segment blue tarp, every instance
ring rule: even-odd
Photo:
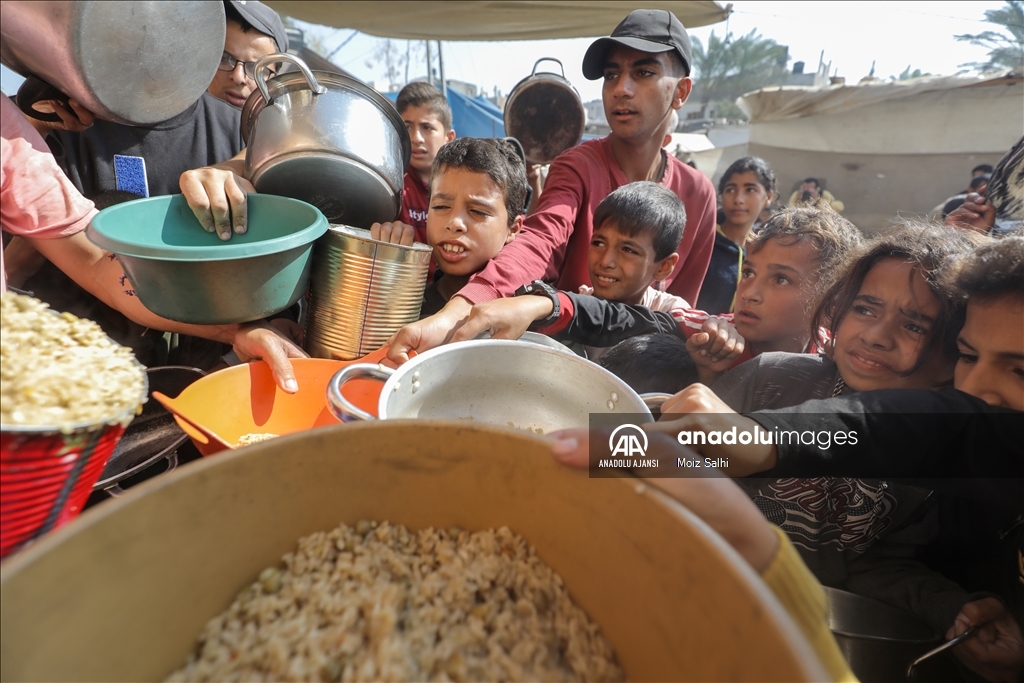
[[[448,100],[452,111],[453,127],[459,137],[495,138],[505,136],[502,111],[491,102],[483,97],[471,98],[458,91],[450,88],[448,92]],[[385,93],[385,96],[395,102],[397,93]]]

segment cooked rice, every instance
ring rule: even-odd
[[[623,670],[616,664],[612,647],[582,610],[573,603],[560,577],[538,558],[533,547],[506,527],[472,533],[460,529],[411,531],[403,526],[365,521],[300,538],[297,550],[284,555],[282,567],[268,567],[227,609],[208,623],[186,665],[169,676],[168,681],[424,681],[428,680],[519,681],[624,680]]]
[[[130,350],[111,341],[96,323],[67,313],[55,314],[41,300],[7,291],[0,299],[0,423],[21,426],[53,426],[65,429],[76,424],[100,425],[141,404],[145,398],[145,372]],[[121,419],[126,424],[134,414],[129,414]]]
[[[236,443],[236,447],[242,447],[277,438],[279,435],[271,433],[249,433],[240,437]]]

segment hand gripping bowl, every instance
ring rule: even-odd
[[[305,291],[309,280],[313,242],[327,231],[329,225],[319,209],[296,199],[251,193],[247,199],[248,230],[225,241],[203,229],[182,195],[161,196],[114,205],[101,211],[87,228],[87,237],[101,248],[116,254],[141,302],[154,313],[178,322],[213,325],[254,321],[289,308]]]
[[[540,558],[561,575],[574,601],[597,623],[613,646],[629,681],[819,681],[828,679],[803,636],[763,582],[720,537],[682,506],[631,479],[595,479],[556,464],[541,437],[458,422],[397,421],[340,425],[287,436],[197,462],[131,488],[124,496],[104,503],[0,566],[0,677],[4,680],[160,680],[184,662],[204,624],[306,534],[365,519],[385,520],[414,529],[459,527],[470,530],[507,526],[533,544]]]

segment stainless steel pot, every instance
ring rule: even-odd
[[[383,346],[398,329],[418,319],[428,274],[431,251],[424,243],[406,246],[373,240],[368,230],[333,225],[314,248],[305,339],[306,350],[314,357],[342,360],[359,358]]]
[[[333,413],[342,420],[371,419],[375,417],[353,405],[342,395],[341,388],[347,381],[358,378],[376,378],[385,381],[380,397],[377,416],[381,419],[406,418],[464,419],[546,433],[559,429],[588,426],[590,413],[642,414],[645,421],[654,421],[644,400],[620,379],[608,371],[573,354],[529,342],[487,339],[444,345],[417,356],[396,370],[372,364],[355,364],[342,369],[332,378],[327,391],[328,404]]]
[[[181,113],[197,101],[213,79],[224,48],[225,34],[225,13],[221,0],[183,1],[170,2],[100,2],[94,1],[0,2],[0,61],[19,73],[42,80],[29,79],[25,93],[19,92],[18,105],[29,115],[39,119],[57,121],[57,115],[38,112],[31,105],[40,100],[74,98],[101,118],[120,123],[143,125],[164,121]]]
[[[941,636],[914,614],[878,601],[834,588],[826,587],[829,626],[851,669],[863,683],[876,683],[908,680],[907,673],[910,664],[941,642]],[[949,659],[929,660],[917,667],[920,680],[933,680],[931,674],[952,666]]]
[[[528,162],[535,164],[548,164],[564,151],[576,145],[581,141],[586,121],[586,114],[579,94],[564,75],[564,68],[559,60],[552,58],[542,58],[536,62],[531,75],[517,84],[508,97],[504,111],[504,122],[506,134],[515,138],[522,144]],[[537,73],[537,68],[544,60],[558,63],[561,74],[546,72]]]
[[[242,133],[247,145],[244,173],[258,191],[305,200],[320,209],[331,222],[369,229],[372,223],[395,220],[400,210],[405,171],[411,157],[411,145],[407,129],[391,102],[362,83],[335,73],[310,70],[301,59],[281,53],[265,56],[256,63],[256,88],[242,109]],[[266,82],[264,68],[279,61],[294,64],[300,71],[281,74]]]

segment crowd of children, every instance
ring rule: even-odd
[[[559,291],[542,281],[525,284],[519,295],[476,303],[454,336],[455,341],[483,333],[516,338],[529,328],[552,336],[623,378],[638,392],[676,393],[662,413],[732,412],[759,415],[759,411],[783,409],[859,414],[867,431],[891,429],[870,421],[871,408],[822,408],[818,400],[848,400],[888,389],[919,390],[891,397],[887,413],[916,413],[922,390],[941,397],[950,387],[982,400],[969,405],[977,412],[998,405],[1015,412],[1024,409],[1024,237],[992,238],[976,231],[905,219],[868,238],[824,201],[762,214],[776,199],[775,175],[765,160],[749,156],[732,163],[719,184],[722,210],[708,270],[696,306],[663,287],[676,268],[688,215],[679,195],[655,181],[626,182],[606,195],[594,208],[587,261],[589,280],[576,291]],[[1022,563],[1019,547],[1024,537],[1024,488],[1015,506],[1008,487],[1021,486],[1021,479],[1004,480],[991,497],[964,495],[920,481],[871,476],[784,476],[741,480],[741,488],[765,518],[779,527],[819,581],[908,609],[950,637],[986,620],[982,638],[955,651],[964,667],[990,680],[1010,680],[1024,668],[1024,642],[1020,630],[1024,570],[1004,567],[972,572],[973,562],[949,559],[965,551],[963,528],[950,529],[950,509],[962,519],[988,519],[972,540],[1002,534],[979,554]],[[423,152],[409,168],[407,219],[432,248],[438,270],[425,292],[422,317],[428,320],[525,229],[527,179],[523,157],[507,141],[455,138],[443,98],[417,83],[399,95],[399,110]],[[413,235],[403,222],[373,226],[377,239],[409,243]],[[425,210],[413,209],[419,191],[428,199]],[[992,549],[1018,547],[1017,555]]]

